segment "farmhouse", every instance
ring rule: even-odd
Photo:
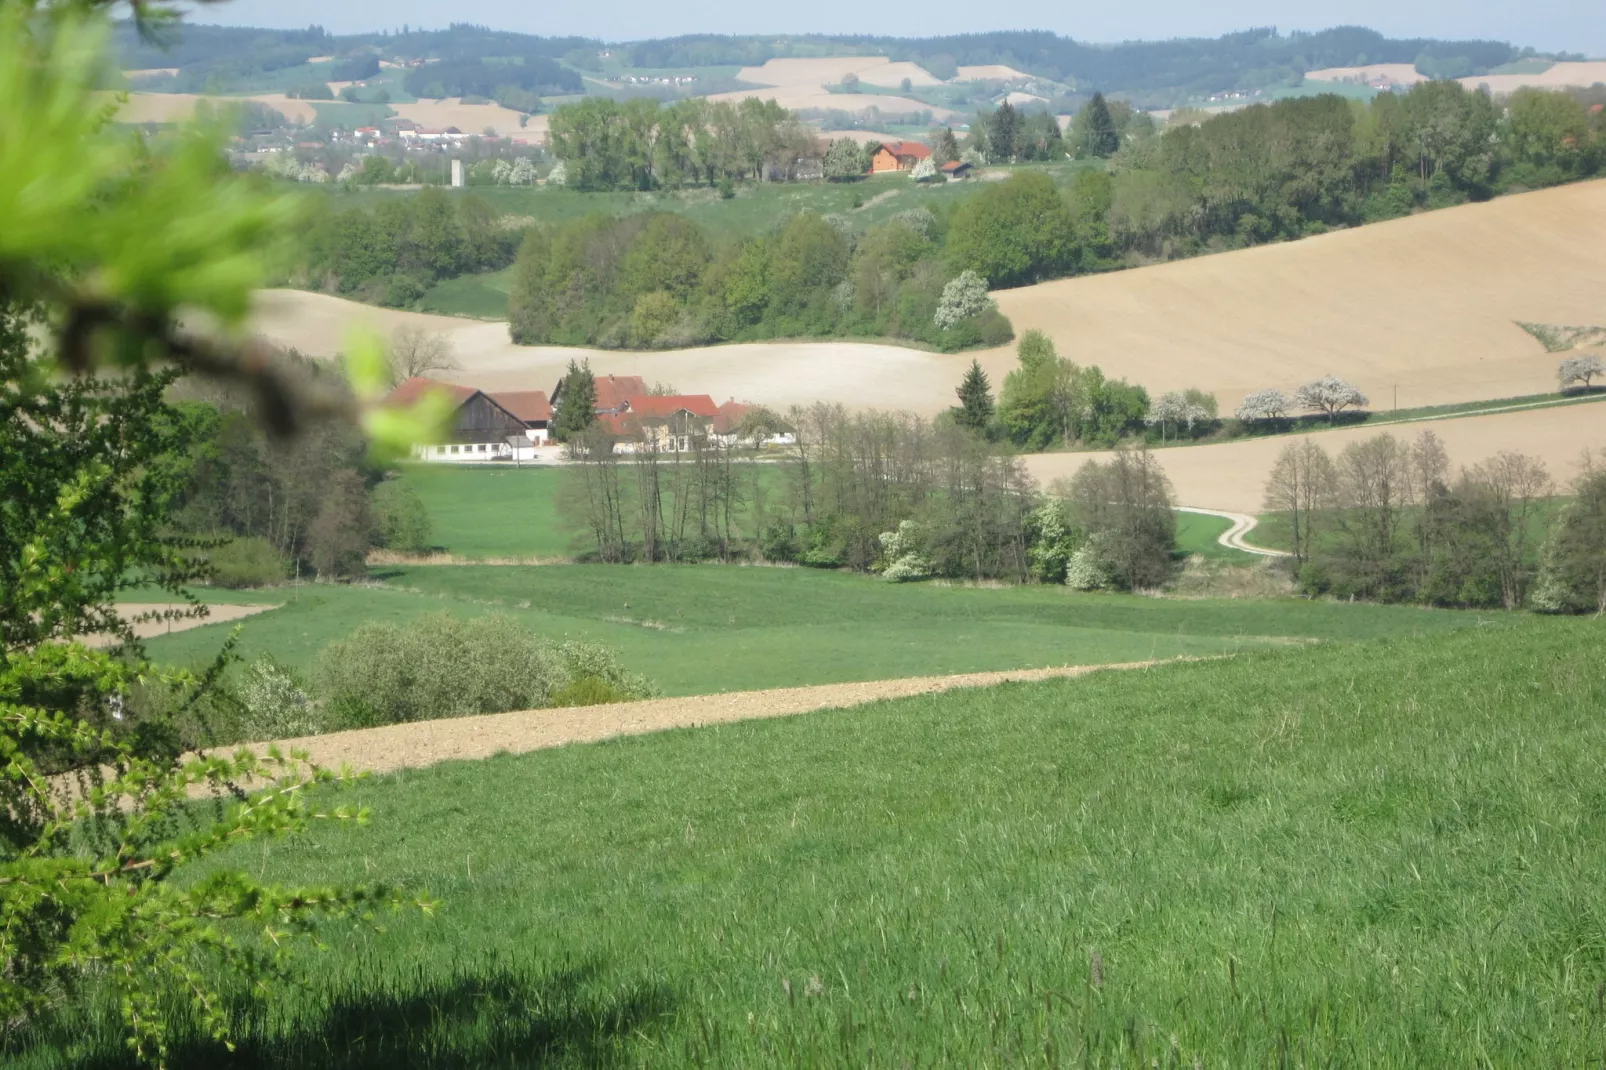
[[[385,399],[385,406],[407,406],[431,390],[445,393],[455,405],[451,424],[443,442],[414,446],[413,457],[424,461],[456,463],[504,460],[535,460],[537,447],[549,441],[552,409],[544,392],[537,390],[489,394],[474,388],[415,376],[398,385]]]
[[[924,144],[912,141],[901,141],[882,144],[873,155],[871,161],[871,173],[880,173],[911,170],[921,160],[931,156],[931,150]]]
[[[719,417],[719,409],[709,394],[695,395],[640,395],[628,397],[619,411],[599,416],[599,421],[616,439],[615,449],[621,452],[635,452],[642,449],[663,450],[690,450],[693,439],[706,435]]]
[[[621,376],[608,375],[594,377],[596,401],[593,410],[599,415],[618,413],[625,410],[629,398],[649,395],[649,389],[641,376]],[[561,378],[551,393],[551,407],[555,409],[561,404],[565,383]]]

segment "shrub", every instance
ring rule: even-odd
[[[921,550],[922,532],[919,526],[911,521],[903,520],[896,531],[880,533],[879,540],[885,563],[882,572],[883,578],[890,582],[905,582],[929,578],[934,570],[932,563]]]
[[[624,671],[611,651],[594,644],[578,642],[553,643],[535,635],[504,613],[463,620],[442,611],[400,625],[373,623],[360,627],[349,638],[329,644],[319,655],[315,675],[316,691],[328,703],[332,725],[356,727],[545,707],[577,681],[594,678],[626,697],[642,697],[652,692],[649,683]]]
[[[270,586],[282,582],[289,573],[287,561],[266,538],[253,536],[233,539],[207,552],[210,569],[209,581],[213,586],[236,589]]]
[[[421,499],[413,488],[394,479],[375,486],[372,496],[373,517],[380,544],[391,549],[414,553],[427,551],[431,545],[432,531],[427,511]]]
[[[243,673],[237,688],[237,696],[243,709],[240,721],[240,731],[243,739],[255,741],[286,739],[319,734],[327,729],[326,719],[307,693],[305,681],[298,673],[268,655],[250,663]]]
[[[973,271],[966,270],[945,285],[934,319],[935,325],[943,329],[951,329],[963,321],[978,315],[990,306],[986,281]]]

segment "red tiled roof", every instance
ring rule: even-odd
[[[713,426],[714,432],[718,434],[728,434],[738,427],[746,416],[751,411],[752,406],[731,399],[718,406]]]
[[[943,172],[951,173],[970,166],[966,161],[952,161],[943,165],[938,169]]]
[[[630,397],[645,395],[648,388],[643,378],[639,376],[618,376],[609,375],[595,377],[596,411],[618,410]]]
[[[666,417],[685,410],[695,416],[712,419],[717,416],[719,411],[710,395],[644,395],[632,396],[627,399],[630,415],[643,418]]]
[[[384,400],[384,405],[401,407],[410,405],[416,401],[425,393],[431,391],[443,391],[459,405],[478,392],[475,388],[447,383],[423,377],[414,377],[406,380],[394,388]]]
[[[526,423],[550,421],[552,417],[552,408],[545,392],[538,390],[496,393],[490,394],[490,398],[511,414]]]
[[[889,144],[885,147],[895,156],[900,158],[907,157],[917,159],[921,159],[931,156],[931,149],[922,143],[913,141],[903,141]]]

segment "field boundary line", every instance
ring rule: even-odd
[[[246,745],[260,755],[275,746],[282,753],[305,752],[313,763],[335,770],[345,766],[361,772],[381,773],[427,767],[441,762],[479,759],[669,730],[789,716],[821,710],[847,708],[876,701],[1015,682],[1077,677],[1101,671],[1142,669],[1195,657],[1124,663],[994,671],[946,676],[928,676],[655,699],[596,706],[542,709],[422,721]]]

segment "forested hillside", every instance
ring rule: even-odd
[[[922,38],[821,35],[748,37],[701,35],[619,44],[576,38],[545,38],[458,23],[443,31],[425,31],[402,27],[372,34],[332,36],[316,26],[289,32],[188,24],[159,43],[141,41],[129,26],[122,27],[118,42],[124,69],[178,68],[174,90],[227,89],[252,75],[302,65],[312,58],[377,48],[398,55],[444,61],[439,80],[421,76],[409,90],[416,95],[492,95],[504,84],[566,92],[582,92],[576,71],[609,68],[652,70],[757,65],[773,58],[865,54],[915,62],[943,81],[954,77],[960,65],[1004,65],[1080,89],[1120,94],[1143,106],[1165,106],[1210,93],[1298,84],[1306,70],[1373,63],[1411,63],[1433,78],[1482,74],[1533,53],[1504,42],[1392,39],[1362,27],[1339,27],[1318,32],[1281,34],[1268,27],[1212,38],[1097,45],[1043,31],[998,32]],[[508,83],[476,64],[486,61],[526,63],[532,68]],[[562,76],[545,64],[563,61]]]

